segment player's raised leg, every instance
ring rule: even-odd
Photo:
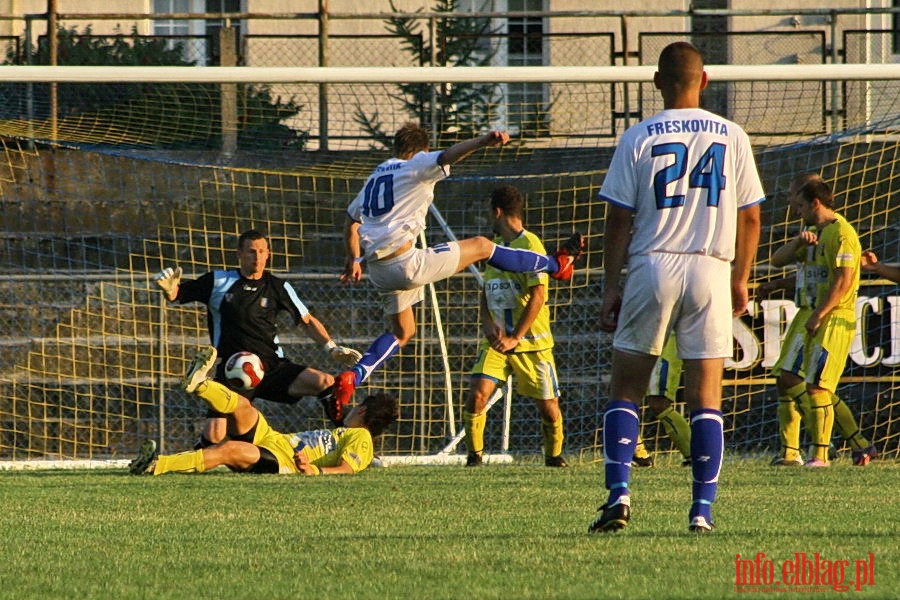
[[[547,272],[556,279],[567,279],[571,277],[575,261],[584,254],[584,240],[582,234],[576,233],[553,255],[546,255],[526,250],[509,248],[495,244],[485,237],[479,236],[415,251],[421,254],[406,259],[399,255],[390,260],[403,260],[409,263],[401,269],[386,270],[382,265],[371,265],[370,272],[374,283],[384,290],[399,290],[393,294],[386,292],[387,302],[394,302],[393,311],[385,304],[390,331],[377,338],[353,367],[335,377],[334,391],[335,401],[339,407],[349,404],[355,389],[411,339],[415,333],[415,322],[411,305],[421,299],[421,293],[412,299],[406,295],[421,286],[441,280],[481,260],[485,260],[499,269],[512,272]],[[447,257],[458,256],[456,263],[445,268]]]
[[[545,255],[526,250],[506,247],[494,243],[486,237],[474,237],[459,241],[460,254],[459,265],[457,271],[461,271],[473,264],[485,260],[491,265],[501,270],[518,273],[539,272],[548,272],[554,279],[565,280],[571,278],[574,268],[574,263],[584,254],[584,237],[577,232],[565,241],[553,255]]]

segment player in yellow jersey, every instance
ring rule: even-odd
[[[171,455],[158,455],[153,440],[143,442],[138,457],[128,466],[131,474],[200,473],[222,465],[239,472],[317,475],[348,474],[359,473],[371,464],[373,457],[373,439],[398,418],[397,398],[385,393],[369,396],[346,415],[343,426],[333,430],[317,430],[286,434],[274,430],[260,412],[245,397],[206,376],[216,359],[216,348],[206,347],[198,351],[182,383],[183,389],[200,397],[213,409],[227,416],[228,440],[202,449]]]
[[[672,444],[682,455],[682,465],[688,467],[691,463],[690,438],[690,426],[684,416],[674,408],[682,372],[682,360],[678,357],[675,336],[671,334],[652,371],[645,402],[653,417],[659,420]],[[639,436],[636,444],[633,463],[640,467],[652,467],[654,463],[653,456],[647,449],[642,436]]]
[[[522,395],[533,399],[540,413],[545,465],[551,467],[568,467],[562,454],[564,438],[563,419],[559,405],[559,388],[552,348],[554,344],[546,301],[549,276],[545,273],[515,273],[503,271],[489,264],[484,273],[484,284],[481,299],[481,320],[484,335],[472,373],[470,390],[465,404],[464,421],[468,451],[466,466],[479,466],[482,462],[487,403],[497,387],[505,382],[511,373],[517,378],[517,391]],[[500,186],[492,191],[490,210],[496,244],[515,249],[524,249],[544,255],[544,246],[538,237],[523,228],[524,197],[513,186]]]
[[[795,290],[794,302],[798,310],[792,319],[784,336],[779,357],[771,370],[776,376],[778,399],[777,415],[779,424],[780,451],[771,462],[771,466],[803,466],[803,461],[800,446],[801,424],[810,404],[806,389],[803,365],[804,349],[807,336],[804,326],[813,310],[804,286],[797,286],[798,277],[793,276],[761,283],[755,292],[759,301],[764,300],[777,290]],[[847,404],[838,395],[832,394],[835,427],[840,435],[851,447],[853,464],[864,467],[878,452],[862,434],[856,418]],[[800,256],[797,262],[802,262],[804,257]]]
[[[795,317],[786,337],[781,358],[776,366],[779,371],[779,421],[789,425],[782,435],[783,453],[781,464],[796,464],[800,459],[798,447],[789,447],[795,438],[799,447],[799,424],[796,439],[791,428],[803,415],[812,444],[811,455],[804,465],[812,467],[829,466],[828,450],[836,413],[835,405],[841,403],[835,391],[846,362],[855,332],[855,304],[859,280],[861,249],[855,229],[833,208],[833,195],[829,185],[818,174],[803,174],[792,181],[788,197],[792,213],[801,217],[805,229],[777,250],[770,259],[773,266],[782,267],[799,262],[796,286],[801,317]],[[854,451],[854,464],[865,465],[878,452],[869,445]],[[795,402],[803,407],[808,398],[808,405],[797,412]]]

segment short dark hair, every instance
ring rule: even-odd
[[[660,54],[658,61],[658,72],[662,79],[672,85],[681,88],[696,84],[701,79],[704,67],[702,55],[696,47],[687,42],[679,41],[667,45]]]
[[[393,143],[394,147],[394,155],[397,157],[403,157],[427,150],[429,146],[429,136],[427,131],[419,125],[413,122],[406,122],[395,134]]]
[[[376,394],[367,396],[360,405],[367,407],[363,419],[367,428],[373,437],[380,436],[385,429],[399,418],[399,403],[397,397],[387,392],[380,392]]]
[[[521,192],[513,186],[509,185],[502,185],[493,189],[491,193],[491,205],[492,209],[500,209],[504,214],[517,217],[521,219],[523,215],[525,199]]]
[[[242,233],[241,233],[238,239],[237,250],[243,250],[246,241],[254,241],[262,239],[268,242],[267,238],[264,234],[257,230],[248,230]]]
[[[797,188],[795,194],[803,198],[806,202],[810,202],[814,199],[818,199],[822,205],[830,209],[834,209],[834,198],[832,190],[829,184],[817,173],[807,173],[797,176],[794,180],[794,184]]]

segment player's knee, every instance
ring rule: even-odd
[[[467,397],[465,407],[466,411],[475,414],[481,414],[485,409],[489,399],[487,394],[479,390],[471,390]]]
[[[493,254],[494,244],[491,240],[484,236],[477,236],[474,238],[477,242],[478,253],[481,257],[481,260],[487,259]]]
[[[308,395],[316,395],[335,384],[333,375],[311,368],[305,368],[294,380],[289,387],[287,394],[294,398],[299,398]]]
[[[392,328],[392,332],[396,338],[400,347],[404,346],[414,337],[416,330],[414,323],[412,324],[403,324],[397,325]]]
[[[319,391],[323,391],[330,387],[334,384],[334,376],[328,373],[320,372],[318,374],[318,386]]]

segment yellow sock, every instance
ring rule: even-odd
[[[474,452],[480,454],[483,452],[484,442],[484,431],[486,423],[486,413],[478,414],[464,411],[463,415],[464,419],[464,427],[466,435],[466,443],[469,452]]]
[[[634,453],[634,457],[640,459],[648,458],[649,454],[643,439],[639,434],[636,444]]]
[[[550,421],[541,419],[541,427],[544,453],[546,457],[556,457],[562,454],[564,439],[563,417],[561,416],[555,421]]]
[[[862,435],[855,418],[848,406],[841,398],[832,393],[832,405],[834,413],[834,425],[838,432],[845,441],[850,444],[853,450],[864,450],[870,446],[869,440]]]
[[[229,414],[234,413],[237,408],[240,397],[237,393],[229,389],[221,383],[211,380],[206,380],[200,384],[194,393],[206,401],[214,410],[223,414]]]
[[[812,440],[814,457],[824,462],[829,462],[828,455],[828,449],[830,444],[834,422],[834,413],[831,401],[831,393],[825,390],[807,394],[810,402],[810,408],[808,416],[807,429]]]
[[[779,434],[783,459],[790,460],[799,460],[801,456],[800,451],[800,437],[802,418],[800,407],[809,404],[805,384],[801,383],[788,389],[783,395],[779,395],[777,413],[779,424]]]
[[[691,436],[689,424],[682,414],[674,410],[674,406],[670,405],[658,414],[657,418],[662,424],[664,429],[670,440],[675,447],[682,455],[684,459],[690,459],[690,438]]]
[[[205,471],[205,467],[203,455],[203,450],[195,450],[172,455],[159,455],[152,475],[159,475],[170,472],[185,473],[201,473]]]

